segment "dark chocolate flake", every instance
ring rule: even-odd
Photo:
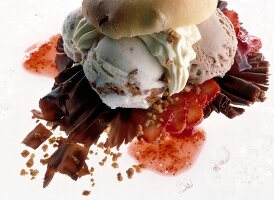
[[[23,141],[22,143],[34,149],[36,149],[48,139],[49,139],[52,134],[52,132],[46,128],[43,124],[39,123],[27,136]]]

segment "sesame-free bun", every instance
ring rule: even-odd
[[[90,23],[96,27],[96,29],[105,35],[114,39],[118,39],[124,37],[132,37],[140,35],[145,35],[176,28],[178,27],[201,23],[205,20],[216,10],[217,0],[83,0],[82,7],[84,16],[87,18]]]

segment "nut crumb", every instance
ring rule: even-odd
[[[119,164],[117,162],[113,162],[111,166],[115,169],[119,168]]]
[[[27,158],[25,157],[29,156],[30,152],[28,150],[24,150],[24,152],[23,150],[21,154],[23,158]]]
[[[85,189],[82,193],[83,196],[89,196],[91,192],[92,191],[86,190]]]
[[[37,169],[30,169],[30,175],[33,177],[37,176],[39,172]]]
[[[44,158],[48,158],[49,156],[49,154],[47,153],[43,155]]]
[[[20,173],[21,176],[25,176],[29,174],[28,173],[25,169],[22,169]]]
[[[126,172],[128,179],[132,179],[132,178],[134,174],[134,169],[133,168],[129,168]]]
[[[117,176],[117,180],[121,182],[122,180],[123,182],[123,178],[121,173],[118,173]]]
[[[48,146],[49,145],[45,144],[42,146],[42,149],[45,153],[48,149]]]
[[[30,168],[34,165],[34,160],[33,160],[35,156],[35,154],[31,154],[30,158],[29,159],[26,163],[26,165],[29,169]]]
[[[102,142],[98,144],[97,147],[103,149],[104,147],[104,143]]]

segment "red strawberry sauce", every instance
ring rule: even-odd
[[[49,77],[54,77],[56,76],[58,72],[57,68],[55,64],[56,50],[57,42],[60,37],[59,33],[58,35],[53,36],[46,42],[41,44],[33,45],[26,50],[27,56],[24,61],[23,65],[26,70],[33,73]]]
[[[176,175],[177,173],[182,172],[190,168],[197,158],[205,142],[205,133],[199,130],[194,132],[191,136],[173,136],[169,134],[153,143],[148,143],[144,141],[139,141],[137,140],[131,143],[129,147],[129,153],[141,164],[146,168],[158,172],[162,174],[172,175]]]

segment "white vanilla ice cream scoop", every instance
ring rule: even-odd
[[[114,40],[104,36],[95,47],[91,48],[88,54],[88,56],[83,65],[84,71],[87,78],[90,82],[93,88],[100,96],[103,102],[112,108],[120,107],[127,108],[149,108],[152,103],[161,98],[162,94],[166,88],[165,83],[161,80],[165,72],[163,67],[159,63],[155,57],[150,53],[142,41],[138,38],[123,38],[119,40]]]

